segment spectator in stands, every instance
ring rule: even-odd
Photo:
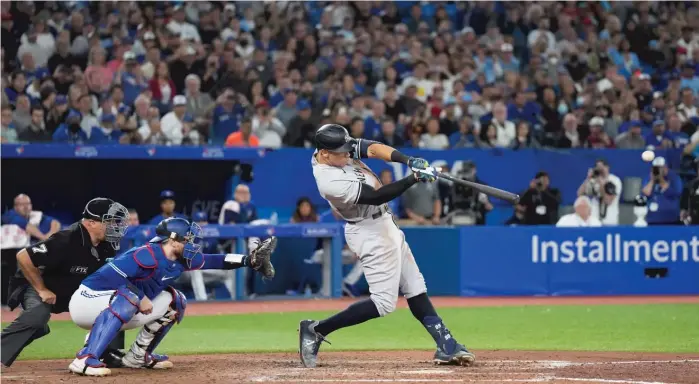
[[[175,212],[176,205],[175,198],[175,193],[171,190],[163,190],[160,195],[160,203],[161,213],[155,216],[149,220],[148,225],[156,225],[163,220],[172,217],[183,218],[187,219],[185,215]]]
[[[186,96],[178,95],[173,98],[173,111],[166,114],[161,120],[160,130],[165,138],[167,145],[179,145],[185,142],[193,143],[196,145],[199,141],[199,132],[190,128],[192,127],[185,120],[185,115],[187,103]]]
[[[186,113],[192,116],[196,119],[204,119],[210,122],[211,114],[215,106],[214,102],[209,94],[201,92],[201,80],[197,74],[189,74],[185,79],[185,84],[186,88],[185,95],[187,99],[187,106]]]
[[[100,46],[95,46],[90,50],[88,64],[87,68],[85,69],[84,76],[88,87],[90,91],[99,94],[109,89],[113,79],[114,75],[113,71],[106,64],[106,51]]]
[[[153,77],[149,83],[149,87],[152,97],[162,114],[167,113],[172,107],[173,100],[176,94],[175,91],[175,85],[170,77],[169,70],[166,62],[160,62],[157,66]]]
[[[661,120],[657,120],[653,122],[652,131],[645,138],[646,145],[652,146],[655,148],[662,149],[673,148],[673,144],[672,139],[665,129],[665,122]]]
[[[71,111],[66,119],[65,123],[58,126],[52,136],[52,142],[78,144],[84,144],[89,141],[89,137],[81,127],[80,122],[81,118],[79,112]]]
[[[123,66],[118,69],[116,76],[117,81],[116,83],[121,85],[124,93],[124,103],[129,105],[133,104],[136,98],[144,91],[148,89],[148,84],[145,78],[140,71],[140,67],[133,52],[128,51],[123,54]]]
[[[672,113],[667,115],[666,119],[668,132],[667,133],[672,143],[672,148],[683,149],[689,142],[690,138],[686,133],[682,131],[682,124],[680,119],[677,113]]]
[[[377,101],[372,103],[372,108],[370,116],[366,117],[364,121],[364,137],[373,140],[377,140],[382,134],[382,130],[383,122],[385,118],[385,107],[383,103]]]
[[[262,101],[255,106],[255,115],[252,119],[252,132],[259,137],[261,147],[278,148],[282,146],[282,139],[287,131],[286,127],[278,117],[270,110],[269,105],[266,101]],[[282,106],[282,110],[285,110],[286,106]]]
[[[44,214],[40,211],[34,211],[31,199],[26,194],[20,194],[14,198],[14,207],[2,216],[2,225],[10,224],[19,226],[23,230],[31,237],[31,243],[48,239],[54,233],[61,229],[61,225],[56,219]]]
[[[18,137],[17,132],[12,122],[12,108],[8,105],[3,105],[2,107],[0,119],[1,125],[1,137],[2,143],[14,143],[18,142]]]
[[[314,207],[311,202],[309,198],[305,197],[298,198],[298,200],[293,214],[291,218],[291,223],[315,223],[319,221],[319,219]]]
[[[25,129],[19,132],[18,136],[19,140],[32,143],[50,142],[52,139],[51,135],[46,128],[44,120],[44,111],[42,107],[38,105],[36,105],[31,108],[31,118],[29,126]],[[20,104],[24,97],[20,97]]]
[[[539,171],[530,183],[529,188],[522,196],[520,200],[519,205],[523,207],[523,221],[519,224],[534,225],[554,225],[558,219],[558,210],[561,200],[561,194],[558,189],[550,187],[550,178],[547,172]]]
[[[695,104],[695,99],[694,92],[689,88],[682,88],[680,92],[681,94],[681,103],[678,105],[677,110],[681,121],[685,123],[698,116],[697,107]]]
[[[614,147],[614,143],[607,133],[603,129],[605,123],[603,118],[598,116],[591,118],[588,124],[590,132],[582,147],[596,149],[612,148]]]
[[[431,149],[447,149],[449,146],[449,141],[447,137],[438,130],[440,130],[439,119],[432,117],[427,122],[427,132],[423,134],[420,138],[420,148]]]
[[[211,133],[209,137],[211,142],[215,144],[224,142],[229,135],[239,129],[239,124],[240,120],[245,113],[245,107],[236,96],[234,89],[225,89],[216,100],[216,107],[214,108],[212,120]],[[254,130],[254,120],[253,122],[253,132]]]
[[[226,140],[225,146],[230,147],[256,147],[260,146],[260,141],[258,137],[252,133],[252,120],[248,117],[244,117],[241,121],[240,127],[239,131],[230,134]]]
[[[65,95],[60,95],[60,94],[55,97],[54,105],[47,111],[45,111],[45,122],[47,131],[54,133],[58,126],[64,122],[67,117],[69,112],[67,103],[67,99]]]
[[[512,149],[535,148],[540,148],[540,144],[533,136],[530,131],[530,124],[526,121],[519,121],[516,126],[517,131],[516,136],[512,143]]]
[[[222,209],[223,218],[223,224],[243,224],[251,222],[258,219],[256,206],[251,201],[251,195],[249,187],[243,184],[236,185],[234,192],[234,204],[232,205],[232,209]]]
[[[450,137],[459,131],[459,120],[456,115],[456,100],[453,96],[448,96],[444,103],[444,110],[440,114],[440,132],[448,137]]]
[[[396,133],[396,127],[394,121],[389,117],[385,117],[381,123],[381,133],[377,140],[379,142],[390,146],[395,148],[399,148],[404,147],[405,143],[402,137]]]
[[[699,176],[697,177],[687,183],[684,188],[681,196],[680,207],[680,220],[686,225],[699,225]],[[697,173],[699,175],[699,161],[695,160],[693,165],[696,165]]]
[[[496,103],[493,107],[493,117],[489,124],[494,126],[496,130],[496,146],[506,148],[511,146],[516,135],[516,131],[515,124],[511,121],[508,120],[508,111],[506,107],[503,103]]]
[[[16,128],[20,134],[28,128],[32,124],[31,103],[29,97],[25,94],[19,94],[16,98],[16,104],[15,109],[13,113],[13,123]]]
[[[78,99],[78,112],[80,113],[81,119],[80,125],[82,130],[84,131],[88,138],[90,137],[92,132],[93,128],[98,127],[100,123],[96,116],[92,112],[92,99],[91,95],[87,93],[83,93]]]
[[[582,146],[584,142],[579,132],[578,127],[578,119],[573,113],[569,113],[564,116],[563,122],[563,130],[559,138],[557,147],[562,148],[578,148]]]
[[[90,139],[90,143],[101,144],[118,144],[123,133],[116,126],[116,116],[112,114],[103,114],[100,119],[101,123],[99,127],[94,127],[91,133]]]
[[[442,210],[441,201],[436,183],[417,183],[408,189],[401,197],[401,204],[404,209],[405,215],[407,219],[402,220],[405,224],[412,225],[436,225],[440,224],[441,214]]]
[[[128,226],[124,236],[121,241],[119,251],[124,252],[132,248],[146,244],[154,235],[150,230],[138,228],[140,224],[139,216],[137,212],[133,207],[128,210],[129,214],[129,226]]]
[[[17,56],[21,58],[26,53],[30,53],[36,65],[40,67],[46,67],[48,63],[48,60],[55,51],[55,42],[53,36],[46,31],[40,30],[36,27],[41,23],[36,24],[30,24],[25,35],[21,36],[23,37],[22,42],[17,52]],[[40,33],[42,38],[43,39],[39,40]]]
[[[668,168],[664,157],[658,156],[653,160],[649,175],[643,182],[642,194],[647,197],[648,205],[648,212],[646,219],[649,225],[672,225],[679,224],[680,212],[680,199],[682,191],[682,182],[678,175]]]
[[[591,215],[600,221],[604,226],[614,226],[619,224],[619,202],[622,190],[622,183],[618,176],[610,173],[610,167],[606,160],[602,159],[598,159],[595,163],[595,167],[588,170],[587,177],[579,187],[577,192],[578,196],[586,196],[590,199]]]
[[[631,123],[631,125],[628,131],[621,134],[617,137],[616,142],[616,147],[622,149],[642,149],[646,147],[646,142],[642,135],[642,130],[641,123],[637,121]]]
[[[603,225],[598,219],[591,214],[591,204],[590,199],[586,196],[578,196],[574,203],[575,212],[570,214],[566,214],[559,219],[556,225],[558,227],[599,227]]]
[[[283,89],[282,93],[284,96],[284,101],[280,104],[274,108],[274,116],[281,122],[284,127],[288,126],[291,120],[297,113],[297,104],[298,100],[296,91],[293,88]]]
[[[17,97],[23,94],[27,86],[27,81],[26,77],[24,73],[19,71],[15,71],[10,77],[10,86],[4,88],[4,93],[7,97],[12,105],[16,105]]]
[[[451,135],[449,136],[449,140],[451,148],[471,148],[476,146],[477,138],[473,131],[473,126],[471,118],[468,116],[464,116],[459,123],[459,130]]]
[[[317,128],[315,121],[312,118],[312,112],[310,103],[305,100],[300,100],[297,107],[298,109],[298,114],[291,119],[284,139],[284,144],[288,146],[297,147],[311,147],[314,141],[313,136]]]

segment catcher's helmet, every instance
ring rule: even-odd
[[[349,136],[347,129],[340,125],[336,124],[327,124],[320,127],[315,134],[315,144],[317,149],[325,149],[332,152],[349,152],[354,149],[355,139]]]
[[[182,257],[188,268],[192,266],[192,259],[200,253],[203,242],[201,227],[196,223],[191,223],[187,220],[182,218],[168,218],[161,221],[156,228],[156,237],[150,240],[151,243],[160,243],[168,239],[184,243],[184,248]]]

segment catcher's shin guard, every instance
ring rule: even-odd
[[[165,369],[173,368],[173,364],[168,360],[168,356],[153,353],[155,349],[176,322],[178,323],[183,319],[186,306],[186,298],[181,292],[169,286],[172,293],[173,299],[169,309],[164,316],[144,326],[139,333],[131,347],[122,360],[125,367],[134,368]]]
[[[99,314],[94,323],[85,346],[76,354],[76,358],[69,367],[72,372],[84,375],[90,375],[101,376],[105,374],[91,374],[92,371],[96,372],[106,366],[99,359],[113,339],[117,335],[123,324],[128,323],[135,315],[138,311],[140,301],[137,295],[127,288],[123,287],[117,290],[108,307]]]

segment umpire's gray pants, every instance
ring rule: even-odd
[[[1,337],[1,346],[0,351],[2,360],[2,364],[9,367],[14,361],[25,347],[29,345],[33,340],[37,339],[49,334],[50,330],[48,324],[51,314],[51,305],[43,302],[39,295],[33,287],[28,287],[23,296],[22,304],[23,312],[6,328],[2,330]]]

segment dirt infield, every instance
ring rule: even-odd
[[[172,357],[176,367],[170,371],[114,370],[113,376],[100,379],[99,383],[220,383],[243,382],[279,382],[292,383],[325,382],[366,383],[395,382],[426,383],[437,382],[500,383],[601,383],[638,384],[699,383],[699,354],[674,354],[583,352],[477,351],[478,361],[474,367],[454,367],[436,366],[431,363],[432,352],[426,351],[331,352],[324,354],[321,350],[319,367],[315,369],[302,369],[297,355],[289,353],[274,353],[180,356]],[[437,307],[528,305],[575,305],[671,303],[699,303],[699,297],[682,296],[676,297],[531,298],[433,298]],[[352,301],[344,300],[306,300],[198,303],[188,306],[188,314],[200,315],[263,312],[283,312],[343,309]],[[96,382],[95,378],[84,378],[68,374],[68,360],[45,361],[18,361],[10,368],[2,368],[2,380],[9,383],[37,383]],[[11,321],[16,313],[2,311],[2,321]],[[404,299],[398,306],[406,307]],[[65,317],[57,316],[56,321]]]
[[[435,366],[430,361],[431,353],[426,351],[387,352],[337,352],[321,353],[321,365],[314,369],[302,369],[296,354],[237,354],[206,356],[174,357],[175,368],[168,371],[154,371],[121,369],[113,371],[113,376],[99,379],[100,384],[111,384],[145,382],[149,383],[207,383],[262,382],[304,383],[323,382],[371,383],[392,382],[427,383],[433,382],[512,383],[546,382],[551,383],[614,383],[625,384],[696,383],[699,379],[699,356],[659,354],[602,353],[592,352],[536,352],[478,351],[479,362],[473,367],[457,367]],[[12,368],[4,370],[1,380],[8,383],[62,383],[69,382],[84,383],[98,381],[93,378],[78,377],[67,372],[68,361],[19,361]]]

